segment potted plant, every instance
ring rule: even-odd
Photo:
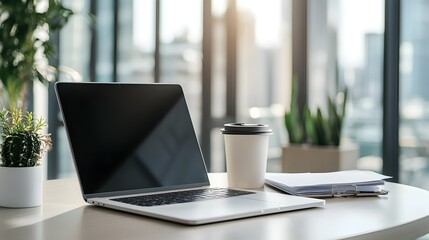
[[[51,146],[51,141],[50,134],[40,133],[46,125],[46,121],[42,118],[35,118],[32,112],[23,113],[22,109],[9,111],[4,108],[0,113],[1,135],[3,141],[0,146],[0,206],[7,207],[29,207],[40,206],[42,202],[43,169],[41,163],[44,154]]]
[[[33,80],[38,80],[47,84],[49,74],[54,67],[48,66],[48,59],[54,51],[53,45],[49,38],[49,34],[59,30],[68,22],[69,18],[73,15],[73,11],[65,7],[57,0],[42,1],[30,0],[9,0],[0,2],[0,79],[3,86],[3,107],[10,109],[21,108],[26,109],[27,94],[29,85]]]
[[[358,147],[353,144],[341,144],[341,135],[346,109],[347,98],[348,92],[347,88],[337,94],[335,99],[327,97],[327,116],[323,112],[319,106],[315,113],[312,113],[308,105],[304,106],[302,115],[299,110],[297,101],[298,85],[297,78],[292,79],[292,95],[290,109],[284,116],[285,124],[289,138],[289,144],[283,148],[282,161],[282,168],[283,172],[324,172],[355,169],[358,156]]]

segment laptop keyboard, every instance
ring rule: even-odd
[[[147,207],[172,204],[179,203],[192,202],[206,200],[224,198],[238,196],[243,195],[254,194],[254,192],[245,191],[237,190],[222,188],[211,188],[207,189],[201,189],[173,192],[158,194],[139,196],[128,197],[112,199],[111,200],[128,204]]]

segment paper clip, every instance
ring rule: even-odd
[[[358,189],[357,185],[353,184],[349,184],[351,185],[333,185],[332,187],[332,191],[331,193],[332,197],[340,197],[357,196],[358,194]]]

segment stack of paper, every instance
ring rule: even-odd
[[[321,173],[266,173],[266,183],[271,186],[281,190],[291,195],[315,197],[356,196],[362,196],[383,195],[389,192],[381,188],[386,179],[390,178],[390,177],[370,171],[354,170],[344,171]]]

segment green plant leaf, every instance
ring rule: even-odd
[[[35,58],[36,52],[42,56],[50,57],[54,51],[49,40],[44,42],[36,36],[35,32],[47,26],[50,32],[58,31],[68,22],[70,17],[75,13],[72,10],[65,7],[57,0],[49,0],[49,6],[46,12],[38,12],[37,5],[40,1],[28,0],[2,0],[0,3],[0,16],[2,16],[0,24],[0,56],[0,79],[6,92],[5,97],[9,104],[8,108],[12,109],[16,107],[21,107],[18,104],[22,92],[27,83],[37,80],[47,83],[38,73]]]
[[[298,81],[296,77],[295,76],[292,80],[292,89],[291,102],[289,112],[286,113],[284,117],[286,129],[287,129],[290,143],[297,144],[303,143],[305,142],[305,138],[304,125],[301,121],[302,121],[302,117],[300,116],[298,104]]]
[[[306,135],[312,145],[319,145],[318,134],[316,130],[315,121],[307,104],[304,107],[304,115],[305,127]]]

